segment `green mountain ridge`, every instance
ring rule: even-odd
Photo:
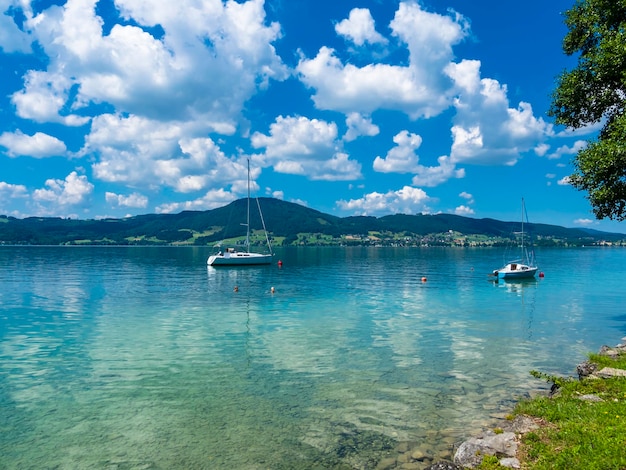
[[[30,217],[21,219],[0,215],[0,244],[56,245],[61,244],[176,244],[213,245],[223,240],[233,240],[245,236],[247,199],[240,199],[220,208],[204,211],[185,211],[175,214],[149,214],[119,219],[84,220],[49,217]],[[265,224],[275,244],[341,244],[346,242],[363,244],[382,243],[424,244],[425,236],[431,243],[445,243],[443,236],[470,236],[496,239],[511,239],[520,228],[520,222],[506,222],[488,218],[478,219],[450,214],[418,215],[396,214],[379,217],[363,216],[337,217],[294,203],[272,198],[259,198],[258,203],[262,207]],[[536,240],[550,240],[570,244],[626,241],[626,235],[579,228],[567,228],[555,225],[530,223],[526,226]],[[251,230],[258,231],[263,227],[256,200],[251,200]],[[262,238],[257,232],[255,242]]]

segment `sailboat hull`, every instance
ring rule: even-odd
[[[538,268],[534,266],[529,266],[524,264],[518,263],[510,263],[498,270],[495,270],[493,274],[502,279],[526,279],[533,278],[537,272]]]
[[[209,256],[207,263],[210,266],[235,266],[258,265],[267,265],[272,263],[273,255],[271,254],[265,254],[242,252],[226,252]]]

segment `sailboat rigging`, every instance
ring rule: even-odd
[[[256,253],[250,251],[250,162],[248,158],[247,177],[247,218],[245,224],[246,228],[245,251],[238,251],[233,248],[228,248],[210,256],[207,260],[208,266],[231,266],[254,265],[264,265],[272,263],[273,253],[269,237],[266,228],[259,201],[257,197],[257,204],[269,252],[270,253]]]
[[[524,221],[525,217],[528,225],[528,218],[525,206],[524,200],[522,197],[521,237],[521,248],[520,258],[510,261],[501,268],[493,271],[492,275],[496,276],[499,279],[528,279],[534,277],[538,269],[535,260],[534,251],[531,246],[526,246],[524,242]]]

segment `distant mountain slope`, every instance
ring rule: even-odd
[[[206,211],[186,211],[176,214],[151,214],[119,219],[84,220],[32,217],[22,219],[0,216],[0,243],[11,244],[56,244],[71,243],[146,244],[183,242],[201,245],[211,245],[218,241],[244,235],[247,204],[247,199],[240,199],[220,208]],[[489,237],[507,237],[519,228],[519,222],[506,222],[493,219],[477,219],[450,214],[420,215],[397,214],[380,217],[356,216],[342,218],[323,213],[297,204],[271,198],[259,198],[266,226],[274,238],[283,237],[289,241],[295,240],[299,234],[319,234],[337,238],[346,235],[367,235],[372,232],[399,234],[405,236],[423,236],[453,231],[468,235],[483,235]],[[626,235],[621,234],[543,224],[529,224],[528,229],[537,237],[549,237],[567,240],[613,241],[626,239]],[[263,227],[257,208],[257,201],[253,199],[251,203],[251,230],[258,230]]]

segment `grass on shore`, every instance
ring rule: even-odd
[[[523,469],[534,470],[553,469],[586,470],[626,470],[626,378],[621,377],[606,379],[565,379],[532,372],[534,376],[543,378],[560,386],[558,393],[551,397],[540,397],[520,402],[515,409],[514,414],[523,414],[541,419],[545,425],[536,430],[523,435],[518,457]],[[626,354],[615,358],[593,354],[589,356],[589,361],[598,364],[598,370],[606,367],[626,369]],[[485,469],[501,468],[494,459],[486,459],[480,468]],[[594,397],[591,401],[588,396]]]

